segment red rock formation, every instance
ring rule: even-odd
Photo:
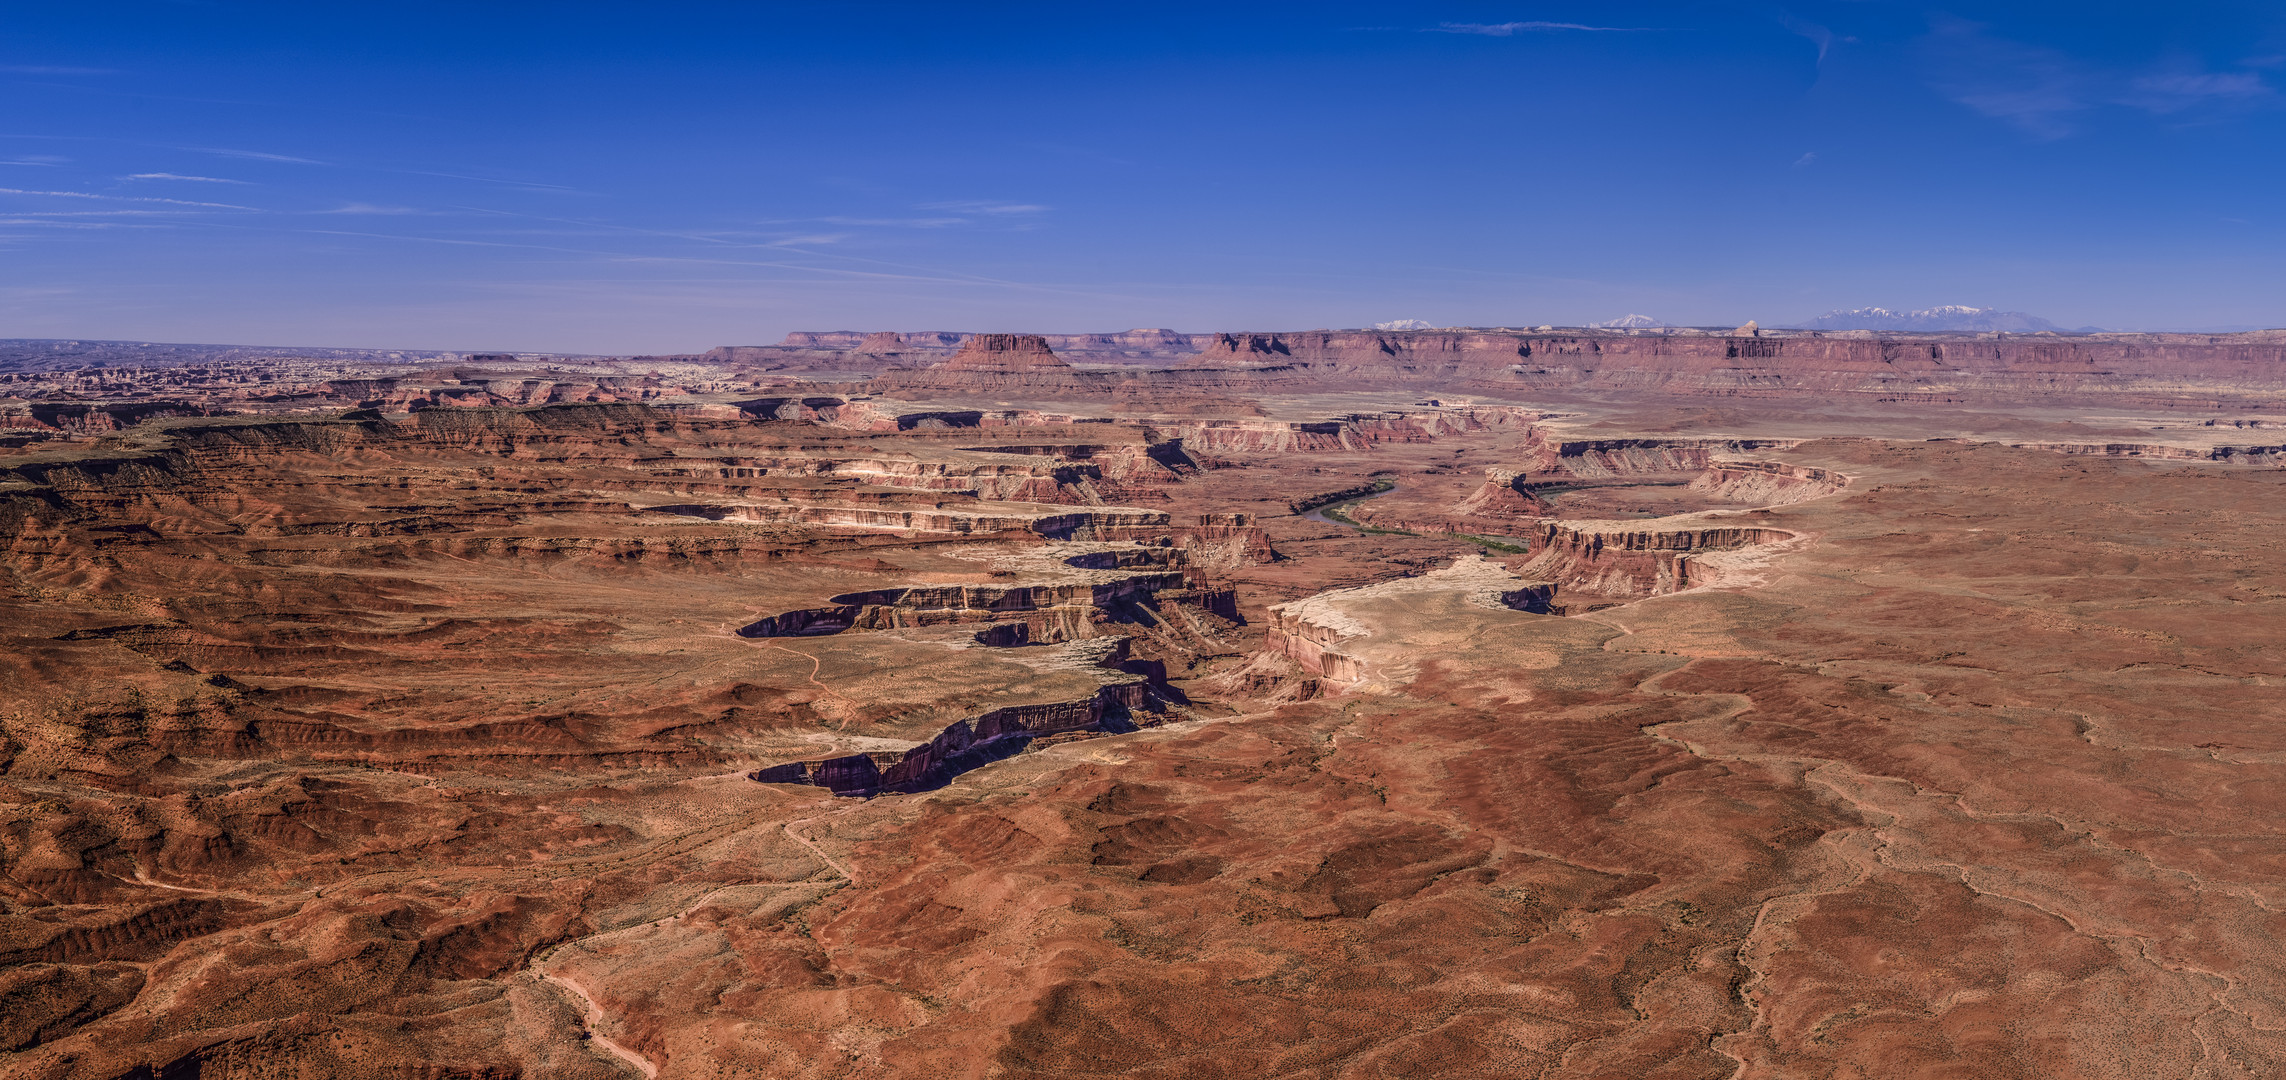
[[[1848,477],[1832,470],[1767,461],[1715,461],[1689,484],[1690,489],[1721,501],[1766,506],[1788,505],[1828,496],[1842,491],[1850,482]]]
[[[1702,561],[1706,554],[1795,541],[1800,536],[1787,530],[1742,526],[1657,524],[1606,521],[1600,522],[1546,522],[1532,538],[1529,555],[1516,561],[1515,570],[1522,577],[1555,582],[1568,593],[1585,593],[1608,597],[1639,597],[1660,595],[1709,584],[1712,578]]]
[[[2286,459],[2286,445],[2222,445],[2200,447],[2147,443],[2104,443],[2098,444],[2047,442],[2012,443],[2017,448],[2042,450],[2072,455],[2147,458],[2158,460],[2230,462],[2244,464],[2272,464]]]
[[[2195,395],[2286,395],[2286,345],[2271,335],[1938,335],[1884,338],[1855,334],[1765,331],[1759,336],[1678,333],[1466,331],[1376,332],[1218,334],[1184,365],[1267,368],[1368,381],[1463,381],[1484,387],[1760,396],[1836,392],[1911,399],[1950,400],[1966,395],[2073,396],[2176,400]]]
[[[1454,515],[1464,518],[1478,518],[1502,521],[1546,516],[1549,512],[1546,504],[1533,493],[1528,483],[1528,474],[1512,468],[1496,468],[1487,471],[1485,483],[1467,498],[1453,507]]]
[[[980,334],[969,339],[960,350],[935,369],[941,373],[968,372],[1003,374],[1021,374],[1070,371],[1072,366],[1056,356],[1040,335]]]
[[[1201,336],[1168,330],[1145,328],[1113,333],[1039,335],[1057,354],[1100,363],[1169,363],[1196,352]],[[896,351],[876,348],[884,333],[867,334],[851,331],[811,332],[791,332],[775,347],[731,347],[756,357],[775,355],[790,356],[824,350],[868,352]],[[924,331],[901,334],[896,346],[907,353],[944,355],[953,352],[974,335],[964,332]]]

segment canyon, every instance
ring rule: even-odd
[[[0,375],[0,1075],[13,1078],[1200,1077],[2266,1077],[2286,1072],[2279,688],[2286,683],[2286,336],[1491,329],[1066,335],[828,331],[686,355],[610,358],[14,342]]]

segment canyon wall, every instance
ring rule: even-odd
[[[1056,380],[1001,377],[976,381],[977,388],[1056,387],[1075,391],[1132,392],[1137,378],[1170,390],[1324,384],[1330,379],[1360,385],[1435,384],[1486,391],[1659,393],[1756,397],[1835,392],[1906,401],[1947,401],[1973,397],[2087,397],[2118,401],[2183,403],[2286,396],[2286,342],[2276,331],[2247,334],[1947,334],[1878,336],[1865,332],[1764,331],[1746,335],[1683,331],[1657,333],[1568,329],[1557,331],[1491,330],[1243,332],[1183,335],[1157,331],[1124,347],[1120,360],[1173,366],[1172,370],[1071,372]],[[786,345],[717,352],[721,361],[790,364],[809,352],[833,356],[816,370],[855,370],[864,334],[791,335]],[[1042,340],[1071,359],[1088,360],[1089,341],[1125,335],[1045,335]],[[882,385],[912,389],[955,385],[946,376],[903,372]],[[952,350],[931,344],[926,352],[899,353],[905,366],[933,362]]]
[[[1712,583],[1717,575],[1709,573],[1704,557],[1714,553],[1795,541],[1799,535],[1787,530],[1743,526],[1636,523],[1620,521],[1544,522],[1532,537],[1529,554],[1515,564],[1515,572],[1522,577],[1555,582],[1566,591],[1606,597],[1635,598],[1673,593]]]

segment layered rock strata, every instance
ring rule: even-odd
[[[1622,438],[1584,439],[1567,437],[1559,430],[1545,426],[1534,426],[1527,436],[1521,470],[1545,477],[1552,475],[1581,480],[1673,474],[1693,474],[1710,466],[1718,456],[1731,457],[1755,451],[1787,449],[1799,445],[1798,439]]]
[[[2016,448],[2038,450],[2074,455],[2138,458],[2171,461],[2190,461],[2263,466],[2275,466],[2286,461],[2286,445],[2232,445],[2190,446],[2150,443],[2093,443],[2027,442],[2010,444]]]
[[[1765,506],[1787,505],[1837,494],[1850,484],[1849,477],[1831,470],[1766,461],[1718,461],[1712,463],[1687,485],[1691,490],[1720,501]]]
[[[1105,685],[1095,695],[1076,701],[1006,706],[951,724],[929,741],[900,753],[860,754],[774,765],[749,773],[749,779],[768,784],[804,784],[827,788],[837,796],[870,797],[887,793],[911,794],[944,787],[958,776],[1029,750],[1036,739],[1085,733],[1118,734],[1137,730],[1134,712],[1156,706],[1149,682],[1141,677]]]
[[[660,506],[657,511],[716,520],[823,525],[841,527],[982,536],[1027,532],[1054,539],[1109,539],[1136,532],[1165,533],[1172,521],[1165,511],[1110,507],[1073,511],[1065,508],[979,503],[961,507],[895,509],[785,503],[726,503],[720,504]]]
[[[1598,521],[1552,521],[1543,523],[1531,538],[1530,553],[1516,564],[1517,574],[1559,582],[1568,591],[1627,598],[1661,595],[1718,583],[1725,568],[1736,565],[1717,556],[1765,545],[1788,545],[1800,540],[1800,534],[1780,529],[1668,519],[1654,522]]]
[[[1494,467],[1486,471],[1484,484],[1452,508],[1454,514],[1462,519],[1485,519],[1505,523],[1522,518],[1535,518],[1548,515],[1549,507],[1533,492],[1529,473],[1512,467]]]
[[[1001,334],[979,334],[966,341],[960,350],[936,368],[943,373],[966,372],[1012,374],[1039,372],[1069,372],[1072,366],[1057,356],[1043,337],[1036,335]]]
[[[1005,583],[899,587],[846,594],[831,598],[831,606],[783,612],[740,627],[738,635],[749,638],[804,637],[946,625],[1009,623],[1024,628],[1004,630],[994,644],[1050,643],[1101,636],[1111,624],[1155,623],[1161,606],[1180,604],[1228,618],[1237,616],[1229,591],[1208,586],[1205,578],[1190,568],[1188,548],[1141,546],[1131,543],[1065,543],[996,561],[995,575],[1011,579]]]

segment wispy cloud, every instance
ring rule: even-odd
[[[454,179],[548,192],[577,192],[578,189],[566,186],[529,181],[501,179],[463,174],[420,170],[385,170],[407,175],[415,175]]]
[[[2130,81],[2121,101],[2160,114],[2174,113],[2206,105],[2246,103],[2271,96],[2273,92],[2259,76],[2249,72],[2221,73],[2198,72],[2143,76]]]
[[[959,213],[1008,216],[1044,213],[1052,208],[1045,205],[991,201],[972,201],[961,200],[919,204],[918,209],[948,211]]]
[[[265,152],[225,148],[189,147],[192,151],[225,157],[285,163],[316,165],[328,165],[331,163],[302,157]]]
[[[90,67],[55,65],[0,65],[0,73],[26,75],[71,76],[86,76],[116,74],[114,69]]]
[[[2058,50],[1995,37],[1983,25],[1948,16],[1933,18],[1930,34],[1922,43],[1932,85],[1951,100],[2041,139],[2059,139],[2075,133],[2081,116],[2101,106],[2123,106],[2162,116],[2240,108],[2276,100],[2278,96],[2260,76],[2250,71],[2220,72],[2183,68],[2135,73],[2083,63]]]
[[[1793,162],[1793,168],[1803,168],[1814,164],[1817,159],[1817,154],[1814,151],[1810,152],[1806,152]]]
[[[1779,21],[1789,32],[1807,39],[1817,46],[1819,63],[1824,61],[1835,38],[1833,31],[1825,26],[1782,13],[1779,17]]]
[[[179,217],[183,211],[139,209],[105,209],[99,210],[55,211],[30,211],[18,210],[9,212],[17,217],[50,219],[77,218],[175,217]]]
[[[249,184],[246,181],[231,179],[160,172],[131,174],[123,179],[138,180],[155,180],[188,181],[241,185]]]
[[[338,208],[316,212],[325,214],[342,215],[400,216],[422,215],[430,212],[411,207],[380,205],[362,202],[349,202]]]
[[[30,227],[41,227],[53,229],[92,230],[132,228],[148,229],[167,227],[148,223],[112,221],[91,221],[75,219],[56,219],[25,217],[0,217],[0,225]]]
[[[2087,77],[2060,52],[2001,39],[1986,34],[1982,25],[1951,17],[1941,17],[1933,21],[1932,33],[1924,44],[1933,59],[1931,79],[1938,90],[1957,103],[2044,139],[2060,138],[2072,132],[2071,115],[2091,107],[2092,88]]]
[[[760,220],[755,225],[792,225],[821,224],[852,227],[877,228],[940,229],[977,224],[977,218],[1020,219],[1048,212],[1051,208],[1046,205],[986,200],[957,200],[919,204],[915,209],[953,212],[944,216],[888,217],[864,217],[840,215]]]
[[[1642,28],[1600,26],[1563,22],[1541,21],[1515,21],[1495,24],[1445,22],[1434,28],[1425,28],[1423,32],[1463,34],[1499,37],[1509,37],[1519,33],[1565,31],[1622,32],[1638,30]]]
[[[32,190],[0,187],[0,195],[36,196],[169,205],[196,208],[230,209],[243,211],[257,209],[239,205],[150,197],[114,196],[72,191]]]
[[[970,223],[970,219],[961,217],[909,218],[861,218],[830,216],[811,219],[826,224],[847,226],[930,229],[951,227]]]

